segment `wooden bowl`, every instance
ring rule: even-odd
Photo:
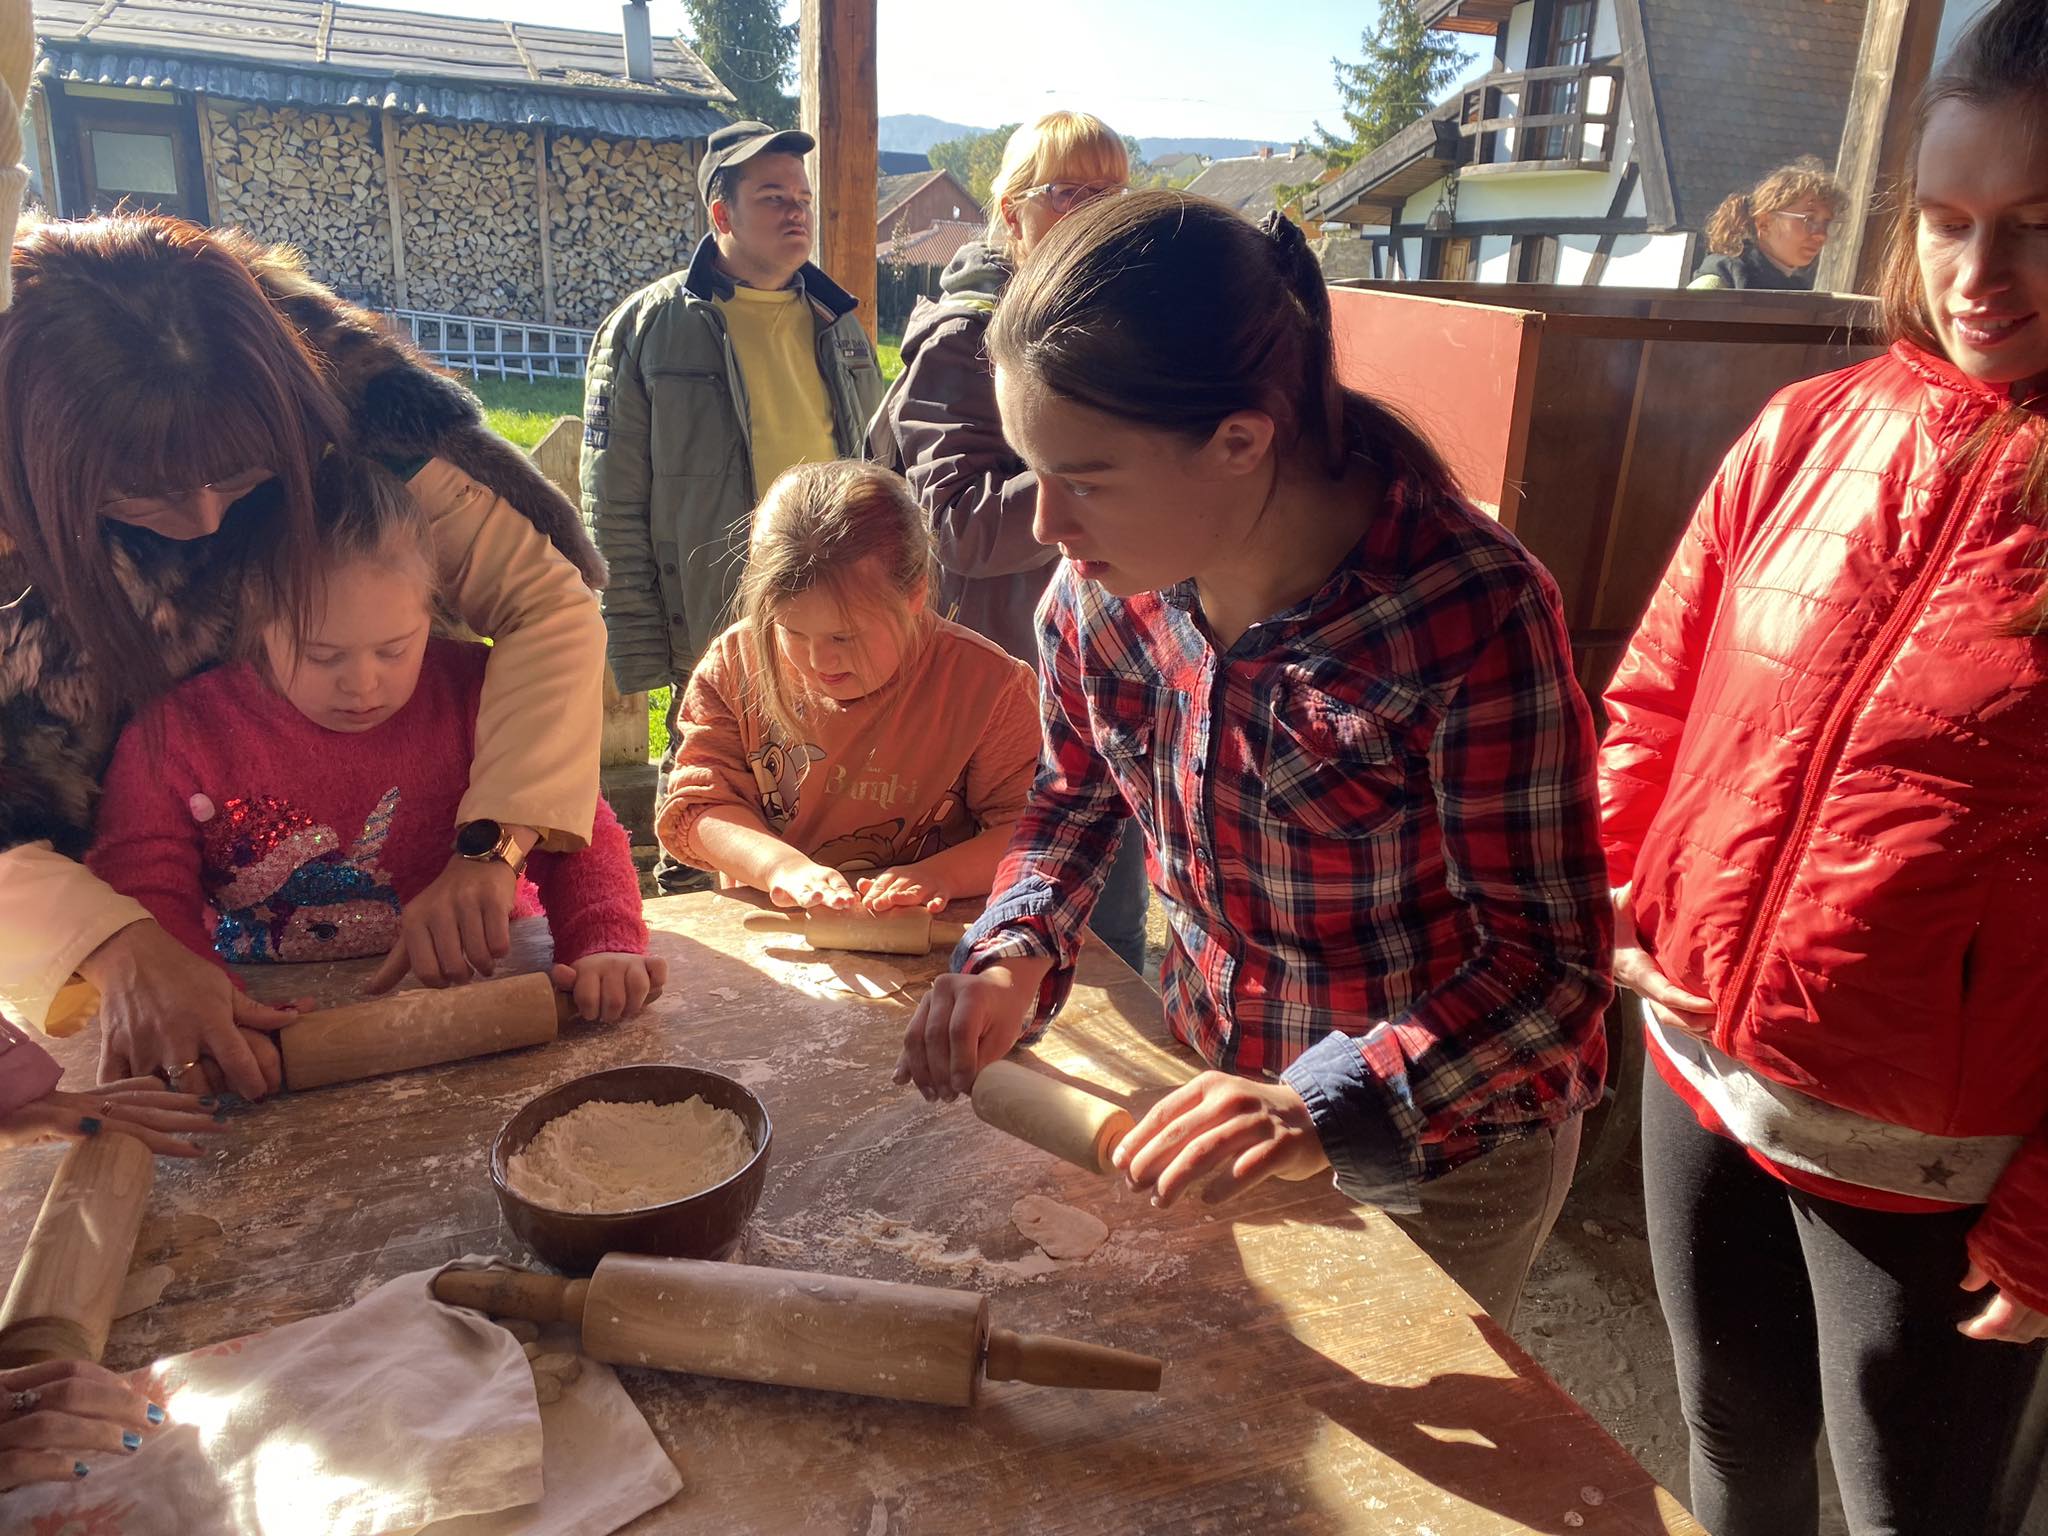
[[[734,1252],[762,1194],[773,1132],[762,1101],[740,1082],[715,1072],[677,1065],[645,1064],[616,1068],[572,1079],[538,1096],[515,1113],[494,1139],[490,1161],[491,1180],[508,1225],[535,1253],[555,1268],[577,1275],[588,1275],[606,1254],[613,1252],[719,1260]],[[694,1096],[739,1115],[756,1150],[746,1164],[722,1183],[683,1199],[624,1212],[591,1214],[557,1211],[528,1201],[508,1185],[507,1164],[546,1123],[589,1101],[679,1103]]]

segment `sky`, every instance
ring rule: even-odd
[[[1316,120],[1341,127],[1330,57],[1355,58],[1374,0],[960,0],[878,0],[878,95],[881,115],[919,113],[958,123],[989,128],[1062,108],[1086,109],[1135,138],[1220,136],[1288,143],[1311,135]],[[358,0],[393,8],[616,31],[620,8],[608,0],[461,0]],[[650,0],[656,34],[687,32],[681,0]]]

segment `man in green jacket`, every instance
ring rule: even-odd
[[[713,132],[699,170],[699,186],[712,226],[686,268],[629,296],[598,330],[588,362],[581,478],[583,516],[612,573],[602,597],[611,665],[619,688],[628,693],[675,683],[670,725],[692,667],[727,623],[746,548],[749,515],[769,483],[793,463],[858,456],[884,384],[852,298],[810,262],[813,199],[802,157],[815,146],[810,135],[739,121]],[[665,858],[656,875],[665,888],[687,888],[686,871]]]

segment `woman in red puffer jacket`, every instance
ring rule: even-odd
[[[1695,1513],[1716,1536],[1800,1536],[1818,1520],[1814,1445],[1824,1423],[1853,1531],[1981,1536],[2011,1527],[2010,1490],[2039,1477],[2039,1449],[2018,1444],[2048,1325],[2048,482],[2048,3],[2004,0],[1980,21],[1930,88],[1885,288],[1893,346],[1886,357],[1787,389],[1736,445],[1704,500],[1608,693],[1602,783],[1609,871],[1617,890],[1617,979],[1643,996],[1649,1030],[1643,1146],[1651,1241],[1690,1430]]]

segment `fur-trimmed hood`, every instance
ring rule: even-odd
[[[541,475],[528,456],[488,429],[476,397],[376,313],[344,301],[308,276],[289,247],[267,247],[229,230],[214,237],[244,261],[272,301],[324,362],[357,436],[354,450],[392,463],[441,457],[501,496],[537,526],[595,589],[605,584],[605,564],[587,535],[578,508]]]

